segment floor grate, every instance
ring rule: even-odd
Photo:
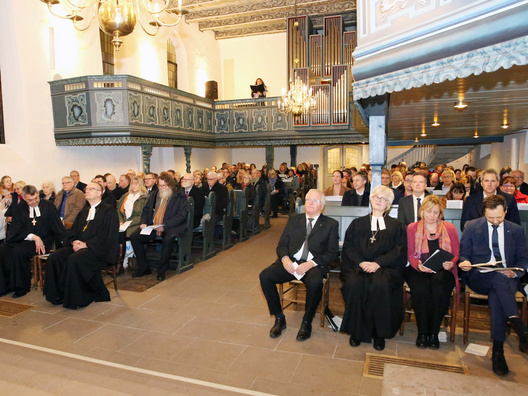
[[[378,378],[383,377],[385,364],[395,364],[405,366],[416,367],[442,371],[470,375],[467,366],[454,365],[450,364],[445,364],[422,360],[397,357],[393,356],[381,355],[367,353],[365,362],[363,376]]]
[[[33,305],[29,305],[20,303],[12,302],[8,301],[0,300],[0,315],[2,316],[11,317],[15,315],[28,310],[35,307]]]

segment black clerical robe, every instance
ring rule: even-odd
[[[69,245],[49,255],[44,288],[44,292],[47,300],[54,304],[63,303],[64,308],[75,309],[89,305],[92,301],[110,301],[110,296],[102,278],[101,270],[117,261],[119,224],[117,212],[113,207],[101,201],[97,206],[94,220],[87,221],[90,206],[88,202],[78,215],[70,230],[68,239]],[[86,242],[87,248],[74,252],[71,244],[76,240]]]
[[[34,234],[40,237],[45,245],[46,253],[51,249],[54,240],[63,241],[66,237],[66,230],[61,221],[58,213],[53,203],[47,200],[41,200],[38,205],[40,216],[34,215],[34,218],[30,218],[30,211],[29,206],[26,201],[22,201],[14,208],[13,219],[10,228],[10,232],[4,244],[0,245],[0,295],[5,294],[13,290],[29,291],[31,284],[31,266],[29,261],[36,255],[36,246],[34,240],[26,240],[29,234]]]
[[[401,288],[404,282],[403,273],[406,263],[406,233],[404,225],[399,221],[388,216],[384,218],[386,229],[375,232],[371,232],[371,217],[368,215],[354,220],[348,228],[346,233],[341,256],[341,274],[343,285],[341,289],[345,303],[345,311],[341,327],[341,331],[351,334],[357,341],[370,342],[372,337],[389,338],[393,337],[400,326],[403,319],[403,305],[401,295]],[[364,261],[377,263],[381,266],[375,273],[366,273],[358,265]]]

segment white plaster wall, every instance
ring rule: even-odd
[[[490,145],[486,145],[478,146],[475,150],[474,160],[471,165],[481,169],[485,169],[492,168],[498,171],[503,167],[508,166],[516,167],[512,162],[512,139],[516,138],[518,143],[519,163],[519,169],[528,174],[528,166],[527,137],[528,131],[523,131],[523,132],[505,136],[503,143],[493,143]]]
[[[283,88],[287,88],[287,75],[286,32],[268,35],[229,39],[218,41],[220,49],[220,62],[223,80],[219,82],[219,95],[221,100],[250,98],[250,90],[249,85],[254,84],[257,78],[262,78],[268,89],[268,96],[280,96]]]
[[[27,0],[3,0],[0,4],[0,71],[2,75],[2,87],[6,143],[0,146],[0,175],[8,174],[15,180],[21,180],[39,186],[43,180],[50,179],[60,188],[60,179],[74,168],[80,172],[82,181],[88,182],[95,174],[110,172],[117,175],[125,172],[130,168],[139,171],[141,166],[141,152],[139,147],[123,146],[101,147],[56,147],[53,133],[53,124],[50,91],[47,81],[78,76],[102,74],[102,67],[98,26],[94,23],[86,32],[77,32],[70,22],[53,17],[44,4]],[[220,79],[219,56],[218,46],[212,34],[199,32],[195,24],[189,25],[182,23],[179,28],[173,28],[170,34],[177,49],[180,88],[199,95],[204,88],[203,83],[209,79]],[[155,38],[148,37],[139,28],[132,36],[125,38],[123,46],[117,54],[117,73],[130,74],[163,84],[167,84],[166,59],[166,42],[169,32],[165,31]],[[154,170],[185,169],[185,159],[182,148],[154,148],[151,162]],[[193,160],[201,159],[200,151],[194,154]],[[201,165],[207,163],[207,157],[197,161]]]

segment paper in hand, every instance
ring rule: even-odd
[[[437,272],[443,269],[443,263],[447,261],[451,261],[455,256],[451,253],[445,250],[440,248],[435,251],[422,265],[427,268],[431,269],[432,271]]]

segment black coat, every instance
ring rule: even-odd
[[[343,196],[341,206],[359,206],[368,207],[369,205],[369,197],[370,193],[371,192],[366,189],[365,189],[363,194],[359,205],[357,204],[357,200],[358,194],[357,196],[356,190],[352,189],[353,190],[346,191]]]
[[[484,198],[483,192],[470,195],[464,202],[461,217],[461,222],[460,226],[462,231],[464,230],[464,226],[467,221],[479,218],[484,216],[482,205]],[[517,224],[521,224],[517,203],[513,195],[505,193],[497,189],[497,195],[503,196],[506,200],[507,208],[506,219]]]
[[[208,196],[211,191],[215,192],[216,204],[215,209],[215,213],[217,217],[217,221],[221,221],[225,213],[226,213],[229,200],[229,196],[227,187],[223,185],[222,186],[217,180],[211,189],[208,185],[209,184],[205,184],[202,188],[202,194],[204,198]]]
[[[163,222],[165,233],[167,233],[173,237],[181,236],[185,230],[188,210],[187,198],[183,189],[180,189],[172,194],[167,204],[165,211]],[[155,204],[159,191],[155,191],[150,194],[149,199],[143,209],[143,211],[140,224],[152,225],[155,212]]]

